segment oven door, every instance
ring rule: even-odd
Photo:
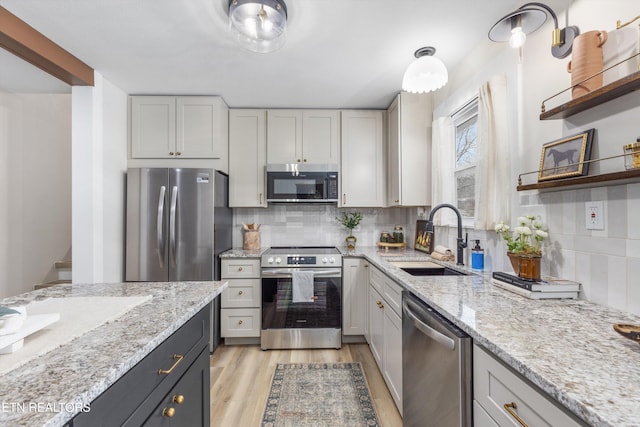
[[[277,268],[275,269],[262,269],[262,329],[286,329],[341,328],[342,310],[342,284],[341,269],[337,268],[327,269],[315,269]],[[292,273],[296,270],[314,271],[314,292],[313,302],[293,302],[293,292]]]

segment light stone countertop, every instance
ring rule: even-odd
[[[619,427],[640,426],[640,345],[616,333],[611,326],[616,323],[640,324],[640,316],[612,309],[582,300],[532,300],[493,286],[490,282],[490,273],[474,274],[467,276],[414,277],[387,262],[431,259],[427,254],[410,250],[383,253],[374,247],[357,249],[351,254],[342,249],[344,256],[364,257],[470,335],[473,339],[544,391],[589,425]],[[432,260],[437,263],[460,269],[456,264]]]
[[[140,282],[97,284],[59,285],[0,300],[0,306],[19,306],[52,298],[150,296],[151,299],[133,308],[115,320],[106,323],[0,377],[0,426],[61,426],[78,413],[83,406],[91,402],[222,292],[227,282]]]
[[[269,249],[268,247],[263,247],[258,250],[244,250],[241,248],[235,248],[228,250],[224,252],[219,255],[221,259],[230,258],[260,258],[265,251]]]

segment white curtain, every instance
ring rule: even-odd
[[[432,207],[442,203],[447,203],[456,205],[455,194],[455,172],[454,168],[455,162],[455,127],[451,117],[446,116],[436,119],[432,125]],[[458,223],[455,214],[449,209],[441,209],[436,214],[434,218],[434,224],[444,226],[454,226]]]
[[[481,230],[493,230],[497,222],[509,220],[510,206],[510,192],[513,184],[510,179],[510,151],[507,125],[508,119],[506,81],[506,76],[494,76],[480,88],[478,100],[478,146],[475,188],[475,199],[476,199],[474,228]]]

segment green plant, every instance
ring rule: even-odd
[[[353,232],[353,229],[359,225],[363,218],[361,213],[356,211],[357,212],[348,213],[344,212],[342,218],[336,217],[336,221],[337,220],[344,226],[349,229],[349,235],[351,236]]]
[[[523,254],[530,254],[541,255],[541,242],[549,236],[543,223],[534,216],[524,216],[518,218],[518,225],[511,231],[510,227],[502,221],[496,225],[495,229],[496,233],[504,238],[507,243],[507,248],[508,252]]]

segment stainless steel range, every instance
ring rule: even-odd
[[[341,348],[342,298],[342,256],[335,247],[273,247],[263,254],[261,260],[262,284],[262,313],[261,346],[262,350],[292,348]]]

